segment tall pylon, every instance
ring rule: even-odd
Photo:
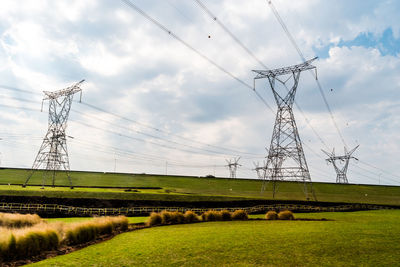
[[[233,179],[237,177],[236,175],[237,169],[241,165],[238,163],[240,159],[240,157],[236,157],[238,158],[235,158],[227,160],[226,161],[228,164],[225,166],[229,168],[230,178],[234,178]]]
[[[70,170],[66,139],[66,131],[69,114],[74,94],[80,91],[80,102],[82,95],[82,90],[79,86],[85,81],[83,80],[67,88],[52,92],[44,91],[45,96],[42,101],[42,111],[43,109],[43,102],[49,100],[48,130],[44,138],[41,146],[32,166],[32,168],[23,186],[25,188],[27,184],[35,171],[39,169],[42,165],[43,169],[43,173],[42,188],[44,188],[47,176],[52,176],[52,186],[55,187],[55,182],[56,172],[63,169],[66,173],[71,189],[73,188],[69,172]]]
[[[332,153],[327,152],[323,150],[322,150],[329,158],[325,160],[334,166],[335,171],[337,175],[336,179],[336,183],[348,184],[347,173],[349,163],[350,159],[352,159],[359,160],[351,155],[355,152],[354,151],[360,146],[358,144],[356,147],[349,151],[348,152],[346,147],[344,147],[345,156],[336,156],[335,153],[335,149],[333,149]],[[337,163],[338,162],[342,162],[343,166],[340,167]]]
[[[314,191],[312,187],[310,175],[303,149],[301,140],[298,131],[292,109],[298,85],[301,71],[316,69],[311,63],[318,58],[314,58],[301,64],[272,70],[253,70],[257,75],[253,80],[267,78],[275,99],[277,106],[277,111],[276,118],[266,164],[264,169],[266,170],[262,190],[264,190],[268,181],[272,182],[272,192],[274,199],[277,192],[279,181],[295,181],[303,183],[303,190],[307,199],[316,199]],[[290,80],[294,80],[291,88],[287,88],[286,83]],[[275,81],[278,81],[286,89],[279,88]]]

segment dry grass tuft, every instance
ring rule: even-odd
[[[287,210],[279,212],[278,217],[279,220],[294,220],[294,215],[291,211]]]
[[[150,215],[150,216],[146,224],[149,226],[154,226],[163,224],[162,223],[162,217],[159,213],[153,212]]]
[[[276,211],[270,210],[272,211],[268,211],[265,216],[265,219],[268,220],[277,220],[278,218],[278,213]]]
[[[88,242],[93,240],[102,235],[109,234],[113,233],[116,230],[126,230],[128,226],[128,221],[126,217],[122,216],[116,217],[102,217],[91,220],[86,222],[82,222],[67,224],[64,239],[67,244],[72,245],[80,244]]]
[[[248,220],[248,215],[246,211],[242,210],[235,210],[232,214],[232,220]]]
[[[32,226],[34,225],[42,222],[42,220],[38,215],[34,214],[24,214],[26,215],[21,214],[5,213],[0,213],[0,227],[17,228]]]
[[[221,221],[222,219],[221,213],[217,211],[211,210],[210,210],[203,213],[202,216],[203,221]]]
[[[192,211],[186,211],[184,215],[185,221],[185,223],[192,223],[200,221],[199,216],[198,218],[197,214]]]
[[[6,224],[13,227],[0,227],[0,263],[9,260],[22,259],[39,254],[44,251],[52,250],[56,250],[61,243],[68,244],[78,244],[87,242],[92,240],[103,234],[110,234],[116,230],[125,230],[129,227],[127,218],[123,216],[115,217],[100,217],[89,221],[69,224],[60,222],[52,223],[47,223],[38,216],[30,216],[14,214],[7,215],[2,218],[11,218],[12,223]],[[25,222],[35,222],[40,221],[32,226],[26,226],[30,224]],[[27,227],[19,228],[15,227],[24,225]]]
[[[227,210],[223,210],[220,212],[222,221],[228,221],[232,220],[232,216],[231,212],[230,212]]]

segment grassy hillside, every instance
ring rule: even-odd
[[[48,187],[43,190],[38,187],[30,186],[24,189],[19,186],[12,186],[4,185],[0,186],[0,195],[18,195],[83,198],[126,199],[133,200],[159,200],[182,201],[227,200],[231,198],[250,199],[272,199],[271,186],[268,186],[266,192],[260,193],[262,181],[256,180],[186,177],[147,175],[140,175],[105,173],[72,172],[71,175],[74,186],[99,186],[122,187],[158,187],[162,189],[143,189],[127,192],[123,189],[76,188],[72,190],[60,187],[52,188]],[[349,202],[400,205],[400,187],[394,186],[348,185],[343,185],[323,183],[312,183],[319,201],[338,202]],[[305,200],[301,184],[290,182],[282,182],[279,186],[279,190],[276,198],[283,200]],[[27,170],[5,169],[0,169],[0,184],[20,184],[24,182],[28,174]],[[28,184],[40,184],[42,180],[42,172],[36,172]],[[56,185],[68,185],[65,175],[61,173],[56,180]]]
[[[325,218],[334,219],[334,221],[250,221],[218,222],[158,227],[122,234],[106,242],[91,246],[67,255],[57,257],[40,262],[32,266],[90,266],[94,264],[98,266],[397,266],[400,259],[399,251],[400,243],[398,238],[400,231],[398,224],[400,217],[400,211],[363,211],[365,212],[304,214],[303,217]]]

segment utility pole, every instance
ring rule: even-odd
[[[230,178],[235,179],[236,177],[237,168],[240,166],[243,166],[238,163],[238,162],[240,159],[240,157],[236,158],[235,158],[228,160],[230,161],[226,160],[227,163],[229,163],[225,166],[229,168]]]
[[[312,187],[310,175],[301,141],[296,124],[292,108],[295,98],[301,72],[306,70],[315,69],[311,63],[317,58],[314,58],[301,64],[287,67],[270,70],[252,70],[257,74],[254,80],[267,78],[275,99],[278,108],[270,146],[265,167],[264,181],[262,190],[264,190],[266,181],[271,181],[273,186],[272,190],[273,198],[276,195],[279,181],[295,181],[304,183],[303,190],[307,199],[311,196],[315,199],[315,194]],[[286,83],[290,80],[294,80],[291,89],[286,87]],[[281,83],[281,87],[285,87],[287,91],[279,90],[277,82]]]
[[[49,107],[48,130],[44,138],[41,146],[32,166],[32,168],[23,186],[25,188],[27,184],[35,171],[39,169],[39,167],[44,166],[43,173],[42,189],[44,189],[47,176],[51,176],[52,180],[52,186],[55,187],[55,179],[57,171],[63,169],[66,173],[71,189],[73,188],[69,172],[70,170],[66,139],[66,131],[69,114],[74,94],[80,91],[80,102],[82,95],[82,90],[79,86],[85,81],[83,80],[67,88],[52,92],[44,91],[45,96],[42,101],[42,111],[43,109],[43,103],[45,100],[49,100]]]
[[[332,153],[327,152],[323,150],[322,151],[330,158],[326,159],[327,162],[332,164],[333,165],[337,175],[336,182],[337,183],[348,184],[347,173],[349,163],[350,159],[352,159],[359,160],[351,155],[355,152],[354,151],[360,146],[358,144],[356,147],[349,151],[348,152],[345,146],[344,149],[345,155],[343,156],[336,156],[335,153],[335,149],[333,149]],[[342,162],[344,166],[340,167],[338,164],[338,162]]]

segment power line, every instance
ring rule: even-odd
[[[82,104],[85,106],[93,109],[113,116],[136,124],[140,126],[163,134],[179,138],[190,142],[195,143],[220,150],[229,151],[229,154],[237,154],[250,155],[258,157],[263,156],[260,154],[252,153],[224,147],[209,144],[195,140],[176,134],[157,128],[147,124],[141,123],[137,121],[117,114],[104,109],[82,101],[81,102],[73,101]],[[195,146],[180,143],[150,134],[140,131],[134,130],[136,133],[157,139],[197,149],[204,150],[206,149],[194,147]],[[23,98],[20,98],[12,96],[6,96],[7,98],[19,101],[31,103],[38,103],[38,102]],[[118,127],[127,129],[128,128],[107,121],[96,117],[96,119],[118,126]],[[12,87],[6,87],[11,89],[9,90],[17,90],[25,93],[30,91],[20,89]],[[26,108],[21,107],[21,109],[32,111],[37,111],[39,110]],[[12,108],[16,108],[18,107],[8,105],[0,104],[2,106]],[[73,110],[75,112],[85,116],[91,116],[81,112]],[[217,153],[221,154],[228,155],[228,153],[212,152],[210,150],[206,150],[212,153]]]
[[[205,13],[211,17],[224,31],[240,46],[256,61],[262,66],[267,69],[269,68],[249,50],[227,27],[204,5],[200,0],[194,0],[202,9]]]
[[[257,92],[253,87],[224,68],[208,57],[192,46],[178,36],[154,18],[150,16],[141,9],[128,0],[120,0],[123,2],[129,7],[135,11],[140,14],[159,28],[178,41],[192,51],[214,66],[218,69],[226,74],[241,84],[254,92]],[[256,93],[256,95],[266,106],[273,114],[273,110],[271,107],[259,93]]]

